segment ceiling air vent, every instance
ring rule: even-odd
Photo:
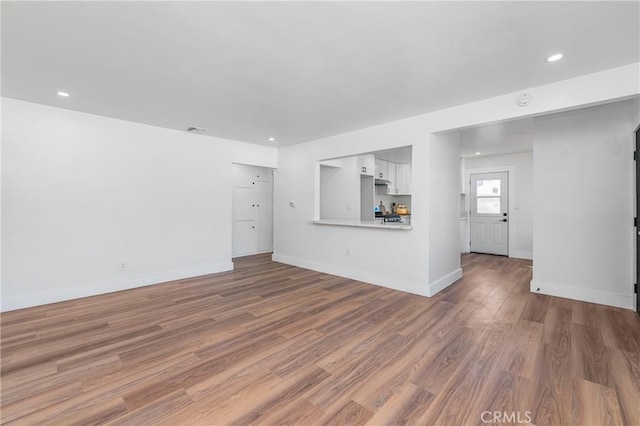
[[[199,133],[206,132],[209,130],[205,128],[199,128],[191,126],[191,127],[186,128],[186,131],[188,132],[195,133]]]

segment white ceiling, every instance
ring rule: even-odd
[[[261,144],[282,146],[340,133],[635,62],[640,61],[639,2],[171,2],[2,2],[2,91],[4,96],[175,129],[193,126],[209,128],[208,135]],[[546,56],[563,51],[566,58],[556,63],[546,63]],[[70,92],[69,99],[56,96],[58,89]]]
[[[373,152],[374,156],[378,159],[398,163],[411,163],[412,157],[412,146],[403,146],[405,147],[400,147],[384,150]]]
[[[533,118],[527,118],[471,128],[460,131],[461,149],[460,156],[463,158],[476,156],[476,152],[480,156],[495,155],[522,152],[528,152],[533,150]]]

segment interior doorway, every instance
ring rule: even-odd
[[[237,164],[233,164],[233,182],[232,215],[233,220],[232,241],[232,257],[244,256],[262,253],[272,252],[273,248],[273,170],[268,168]]]
[[[509,202],[508,198],[509,176],[507,171],[502,172],[470,174],[470,190],[471,194],[470,207],[470,246],[471,252],[509,256],[509,236]]]
[[[533,179],[533,149],[534,127],[532,118],[526,118],[511,121],[484,125],[466,129],[460,131],[460,159],[461,181],[460,210],[460,253],[475,251],[482,253],[493,253],[477,247],[471,248],[472,235],[471,224],[472,196],[471,175],[500,172],[508,172],[508,182],[504,192],[506,197],[500,213],[508,213],[500,219],[507,219],[506,226],[502,225],[504,241],[506,245],[506,253],[503,246],[501,253],[509,257],[532,260],[533,256],[533,210],[534,202]]]

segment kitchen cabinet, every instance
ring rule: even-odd
[[[388,162],[384,160],[375,159],[375,178],[378,179],[384,179],[384,180],[388,179]]]
[[[388,162],[387,167],[388,177],[389,183],[387,186],[387,194],[394,195],[395,195],[397,187],[396,184],[396,164],[392,162]]]
[[[351,156],[318,160],[316,164],[317,202],[314,213],[316,221],[343,221],[369,223],[382,219],[375,217],[374,208],[382,202],[388,213],[392,211],[393,206],[407,205],[407,209],[399,209],[400,213],[409,213],[411,208],[411,146],[386,149],[374,152],[355,154]],[[401,217],[406,220],[408,216]]]
[[[396,183],[395,181],[396,188],[395,195],[411,195],[411,165],[399,163],[395,165],[396,172],[395,177]]]
[[[375,168],[375,158],[373,154],[365,154],[359,156],[359,160],[360,174],[367,176],[374,176]]]
[[[273,193],[272,170],[267,168],[233,164],[233,193],[232,204],[233,226],[232,251],[233,256],[240,256],[272,251],[273,242]]]

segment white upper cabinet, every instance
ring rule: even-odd
[[[359,167],[360,167],[359,171],[361,175],[374,176],[375,168],[375,158],[373,154],[359,155]]]
[[[395,167],[396,171],[395,176],[395,182],[396,190],[395,195],[411,195],[411,164],[396,164]]]
[[[390,182],[387,186],[387,194],[394,195],[395,195],[397,189],[396,182],[396,164],[392,162],[388,162],[387,168],[388,174],[388,178],[387,178]]]
[[[378,179],[388,179],[388,162],[383,160],[376,159],[375,162],[375,178]]]

